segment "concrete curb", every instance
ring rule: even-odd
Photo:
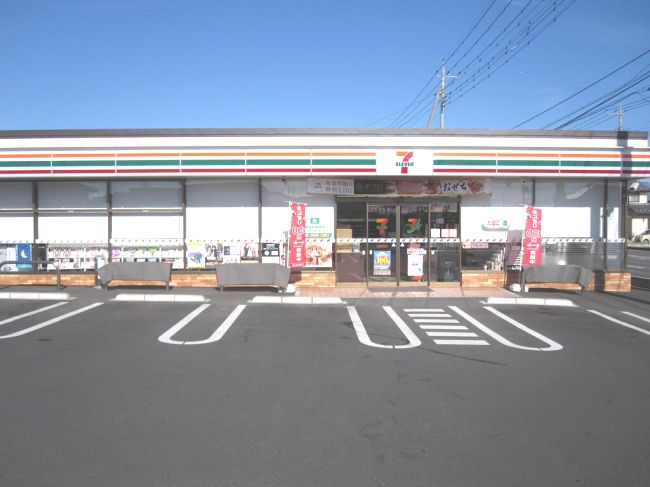
[[[337,297],[291,297],[269,296],[255,296],[254,298],[248,301],[248,303],[255,304],[346,304],[346,302]]]
[[[572,301],[567,299],[525,298],[516,297],[518,298],[489,298],[485,301],[483,301],[484,304],[493,305],[503,304],[514,305],[535,305],[563,307],[577,307]]]
[[[119,294],[113,298],[112,301],[135,302],[194,302],[192,303],[201,302],[209,302],[210,300],[203,295],[199,295],[161,294]]]
[[[68,293],[51,293],[29,292],[7,292],[5,293],[0,293],[0,299],[15,300],[70,300],[72,299]]]

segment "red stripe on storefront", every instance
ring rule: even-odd
[[[185,173],[242,173],[246,172],[242,169],[184,169],[180,172]]]
[[[620,170],[573,170],[563,169],[559,172],[562,174],[619,174]]]
[[[444,169],[434,168],[433,171],[435,173],[482,173],[495,174],[497,169],[485,170],[487,169]]]
[[[180,169],[118,169],[116,172],[119,174],[145,173],[155,174],[166,173],[180,173]]]
[[[560,169],[499,169],[498,172],[501,173],[524,173],[528,174],[535,173],[543,173],[545,174],[558,173]]]
[[[284,169],[250,169],[250,168],[245,171],[251,173],[310,173],[310,168],[302,169],[288,169],[290,168]]]
[[[376,168],[369,169],[347,168],[333,168],[329,169],[325,168],[313,168],[312,171],[314,173],[322,173],[331,172],[335,173],[339,172],[346,173],[376,173]]]
[[[47,170],[0,170],[0,174],[51,174],[51,172],[48,168]]]
[[[100,174],[113,174],[115,170],[53,170],[52,173],[55,174],[95,174],[93,173]]]

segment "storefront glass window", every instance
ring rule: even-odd
[[[259,180],[225,179],[201,179],[186,181],[186,196],[187,200],[186,221],[187,260],[189,268],[209,268],[222,263],[235,263],[247,260],[258,260],[259,222]]]
[[[182,238],[181,185],[179,181],[118,181],[111,183],[113,213],[112,222],[112,239],[145,239]]]
[[[27,182],[0,182],[0,241],[14,242],[15,241],[33,241],[32,189],[31,183]]]
[[[55,241],[63,244],[78,241],[101,243],[108,242],[108,219],[106,189],[106,182],[98,181],[71,181],[69,182],[40,182],[37,187],[38,195],[38,236],[40,241],[51,242]]]
[[[596,238],[603,237],[602,218],[602,210],[604,199],[604,182],[600,181],[580,180],[536,180],[535,206],[542,209],[542,238]]]
[[[283,244],[287,239],[287,232],[289,231],[291,214],[289,206],[291,202],[306,203],[306,245],[308,267],[323,268],[333,268],[334,212],[334,195],[324,194],[311,194],[307,192],[307,179],[262,179],[261,183],[262,189],[262,231],[261,240],[262,244],[276,242],[283,243],[280,259],[283,264],[286,254],[286,249]]]

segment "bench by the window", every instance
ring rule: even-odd
[[[216,266],[217,285],[221,292],[225,286],[269,286],[276,287],[283,291],[287,291],[291,270],[278,264],[264,263],[253,263],[249,264],[237,263],[231,264],[222,264]]]
[[[578,265],[549,265],[545,264],[526,268],[523,272],[521,286],[525,292],[528,284],[542,283],[551,285],[557,283],[570,283],[579,285],[582,293],[588,287],[592,280],[594,275],[593,271]]]
[[[104,265],[97,270],[98,275],[101,280],[101,285],[105,290],[109,282],[114,281],[149,282],[164,282],[167,290],[171,279],[172,263],[138,262],[118,262]]]

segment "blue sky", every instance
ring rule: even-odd
[[[458,45],[492,0],[417,1],[353,0],[243,0],[226,2],[217,0],[1,0],[0,5],[0,129],[235,127],[382,127],[396,125],[395,119],[433,76],[443,59]],[[507,64],[461,98],[450,100],[446,114],[447,128],[511,128],[577,91],[650,48],[650,2],[646,0],[578,0],[547,29],[517,53]],[[635,63],[575,99],[521,128],[541,128],[639,74],[650,67],[650,53]],[[650,86],[648,79],[625,99],[637,107],[624,116],[624,129],[648,130],[650,122],[650,92],[634,93]],[[496,0],[474,37],[507,5],[503,20],[517,13],[529,0]],[[616,129],[616,116],[604,114],[605,120],[589,128]],[[425,127],[427,109],[403,126]],[[499,28],[497,22],[476,47],[486,45]],[[457,57],[473,42],[471,36],[458,52]]]

